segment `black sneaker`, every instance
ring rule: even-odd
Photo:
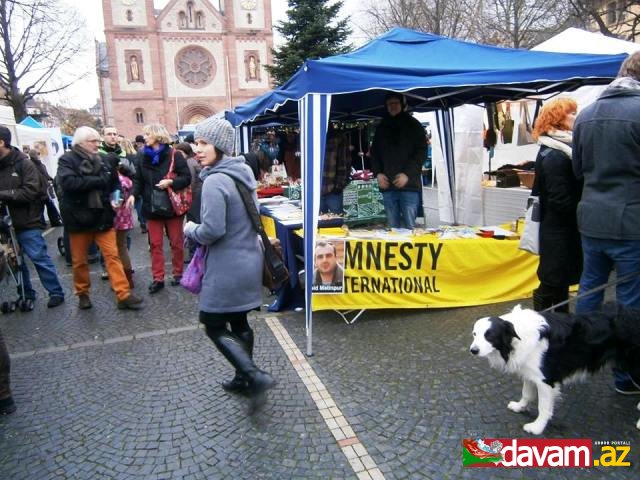
[[[149,285],[148,290],[150,294],[154,294],[164,288],[164,281],[154,281]]]
[[[170,285],[173,286],[179,286],[181,281],[182,276],[175,276],[177,277],[172,277],[174,278],[170,281]]]
[[[80,294],[82,295],[79,295],[79,301],[78,305],[79,309],[88,309],[92,308],[92,304],[90,299],[88,295],[84,294]]]
[[[64,303],[64,296],[54,295],[49,298],[47,305],[48,308],[53,308],[58,306]]]
[[[0,400],[0,415],[6,415],[14,413],[16,410],[16,406],[12,396],[7,397],[7,398]]]
[[[640,395],[640,387],[630,378],[624,381],[615,383],[615,391],[620,394],[625,395]]]

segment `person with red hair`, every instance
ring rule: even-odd
[[[572,168],[572,132],[577,110],[577,103],[569,98],[557,98],[544,105],[534,125],[533,135],[540,147],[535,166],[535,179],[531,195],[538,195],[540,202],[540,260],[537,272],[541,284],[533,293],[534,310],[540,311],[568,299],[569,287],[579,282],[582,266],[581,241],[577,226],[576,212],[581,193],[582,185],[574,176]],[[556,310],[568,312],[568,304]]]

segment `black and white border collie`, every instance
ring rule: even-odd
[[[608,305],[600,311],[582,315],[547,312],[541,313],[517,305],[511,312],[499,317],[485,317],[476,321],[473,330],[473,341],[469,351],[474,355],[487,358],[493,368],[515,374],[523,379],[522,398],[518,401],[511,401],[506,407],[515,412],[523,412],[538,396],[538,417],[523,427],[526,432],[537,435],[541,434],[552,417],[562,384],[581,379],[613,363],[632,374],[633,378],[639,378],[640,356],[640,310],[629,309]],[[640,419],[636,425],[640,430]]]

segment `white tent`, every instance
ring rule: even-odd
[[[640,44],[605,36],[599,33],[590,32],[580,29],[571,27],[567,29],[537,46],[532,48],[532,50],[552,52],[605,54],[632,53],[640,50]],[[568,94],[578,102],[578,111],[593,102],[607,86],[584,86]]]
[[[478,107],[466,105],[454,109],[455,131],[456,171],[458,175],[456,187],[456,217],[459,223],[481,225],[484,218],[479,179],[483,171],[488,170],[488,152],[481,147],[481,135],[483,116]],[[617,39],[575,28],[569,28],[564,31],[533,48],[533,50],[553,52],[604,54],[631,53],[640,50],[640,44]],[[452,222],[450,193],[445,178],[446,171],[434,113],[416,114],[421,120],[428,121],[433,127],[433,164],[435,168],[438,185],[437,197],[429,196],[430,201],[437,201],[439,216],[435,223]],[[514,121],[514,141],[506,144],[499,140],[496,146],[491,166],[494,169],[507,163],[515,164],[528,160],[535,160],[539,148],[537,144],[519,145],[515,142],[515,132],[521,120],[519,108],[511,109],[511,117]],[[579,110],[593,102],[607,86],[585,86],[574,91],[560,94],[575,99]],[[529,116],[533,115],[535,105],[533,101],[529,105]],[[429,203],[425,197],[425,208],[430,208]]]

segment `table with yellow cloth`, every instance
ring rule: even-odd
[[[345,238],[345,271],[344,292],[332,294],[313,294],[313,310],[345,310],[387,308],[434,308],[457,307],[488,304],[530,297],[538,284],[537,273],[538,257],[519,249],[517,238],[500,240],[491,238],[455,239],[440,239],[434,234],[390,239],[347,239],[342,228],[319,229],[319,235],[329,238]],[[303,232],[298,229],[297,234],[302,236]]]

